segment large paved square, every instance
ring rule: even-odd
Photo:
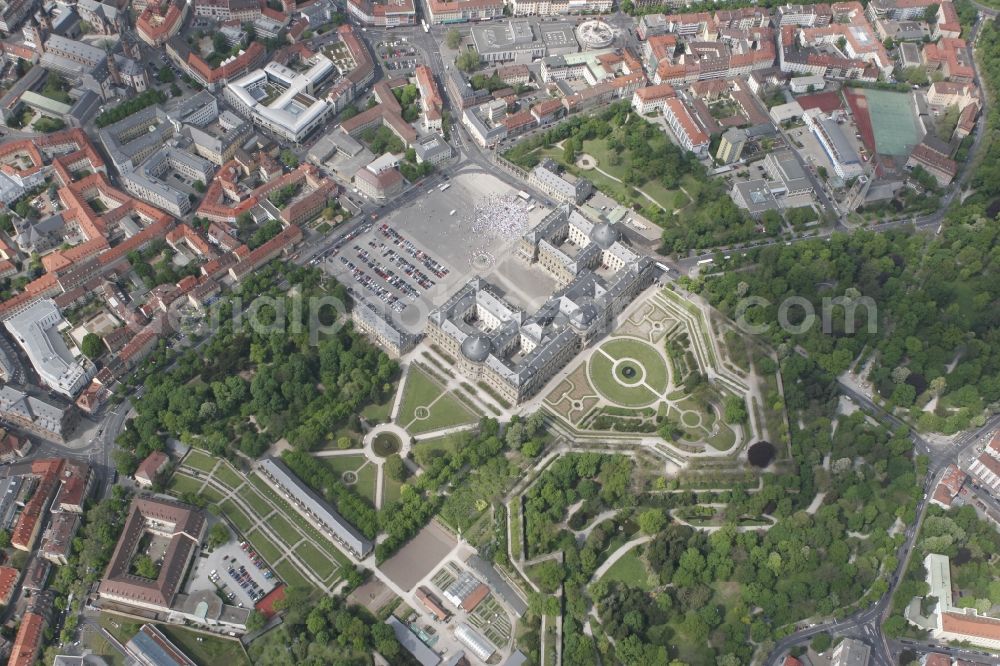
[[[413,539],[394,556],[381,565],[382,572],[403,590],[409,591],[422,579],[433,571],[455,546],[458,542],[452,535],[432,521]]]
[[[484,277],[510,293],[512,303],[531,311],[547,299],[555,282],[539,269],[530,269],[512,256],[511,250],[523,234],[541,221],[549,209],[519,198],[516,190],[491,174],[457,174],[445,183],[429,188],[407,206],[384,214],[366,231],[344,245],[337,253],[327,257],[320,266],[355,292],[355,298],[362,298],[410,332],[422,332],[428,312],[445,301],[462,285],[475,276]]]

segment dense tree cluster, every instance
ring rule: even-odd
[[[636,494],[629,483],[630,463],[620,456],[615,464],[624,468],[625,494],[606,503],[619,511],[614,518],[598,523],[581,542],[571,530],[586,528],[603,505],[599,499],[609,489],[592,467],[580,469],[581,456],[567,456],[553,463],[526,496],[524,507],[529,558],[548,552],[561,552],[563,561],[549,560],[528,570],[544,592],[564,589],[564,658],[575,664],[625,663],[749,664],[759,646],[794,630],[797,621],[850,613],[882,596],[898,564],[895,555],[922,491],[918,481],[926,471],[926,459],[912,459],[912,444],[904,432],[893,433],[873,424],[860,413],[831,417],[836,407],[834,379],[812,360],[794,354],[783,360],[781,369],[793,418],[791,466],[786,474],[764,476],[760,490],[739,484],[727,491]],[[622,582],[590,581],[599,564],[624,543],[641,532],[656,536],[637,551],[657,586],[652,594]],[[670,512],[720,504],[722,528],[710,534],[670,521]],[[607,637],[596,631],[592,639],[579,631],[594,603]],[[765,531],[739,532],[736,527],[764,516],[773,517],[774,525]],[[533,613],[558,612],[537,600]],[[805,511],[821,491],[825,497],[811,512]],[[568,508],[582,499],[584,503],[567,519]]]
[[[754,297],[767,302],[745,310],[746,321],[769,327],[765,335],[785,354],[793,345],[802,349],[827,372],[838,374],[846,371],[863,352],[875,361],[870,375],[878,394],[892,406],[906,409],[921,429],[952,433],[982,421],[985,406],[1000,400],[1000,321],[990,304],[1000,299],[1000,286],[990,277],[1000,263],[997,225],[950,224],[940,238],[896,232],[835,235],[827,243],[819,240],[769,247],[736,262],[755,267],[752,271],[731,270],[701,282],[697,288],[725,313],[736,317],[743,298]],[[812,305],[817,321],[801,333],[779,324],[779,311],[790,297],[806,298]],[[806,312],[799,306],[786,310],[792,325],[802,324]]]
[[[408,665],[413,663],[408,652],[400,646],[391,627],[370,615],[361,607],[347,606],[341,598],[324,596],[319,598],[311,597],[305,590],[290,588],[285,599],[276,603],[276,608],[284,612],[282,625],[254,642],[248,650],[252,663],[269,664],[276,666],[317,666],[329,664],[344,666],[360,666],[370,664],[375,650],[392,664]]]
[[[988,520],[980,518],[971,504],[946,510],[931,504],[925,517],[906,572],[894,594],[892,614],[883,627],[890,636],[913,635],[914,630],[903,617],[903,611],[914,596],[926,597],[928,590],[923,562],[927,554],[934,553],[949,556],[955,606],[975,609],[984,614],[1000,601],[1000,572],[993,561],[1000,548],[1000,534]]]
[[[165,103],[167,99],[166,95],[158,90],[152,88],[113,107],[98,115],[95,119],[95,125],[99,128],[105,127],[121,120],[149,106]]]
[[[320,335],[315,344],[310,340],[309,297],[327,295],[346,303],[346,293],[338,285],[326,293],[315,270],[273,265],[247,279],[235,295],[247,301],[223,300],[218,309],[219,330],[206,345],[183,353],[167,371],[151,372],[145,382],[146,391],[135,403],[137,414],[120,436],[114,458],[120,471],[131,474],[138,462],[152,451],[162,449],[166,437],[175,437],[221,456],[234,448],[251,457],[259,456],[273,442],[285,436],[298,450],[311,451],[331,439],[333,431],[351,421],[365,404],[382,401],[391,393],[397,365],[348,325],[332,333]],[[263,306],[256,319],[267,326],[255,326],[249,317],[235,317],[234,307],[246,307],[257,296],[275,297],[285,306]],[[284,278],[299,286],[299,306],[276,285]],[[319,312],[320,318],[336,316],[331,309]],[[156,368],[160,358],[155,355],[149,368]]]
[[[635,499],[629,492],[632,467],[631,460],[627,457],[585,453],[562,457],[551,465],[524,497],[525,535],[529,557],[552,551],[557,543],[561,533],[553,527],[565,518],[568,507],[579,501],[584,502],[573,514],[573,525],[579,528],[591,518],[605,509],[631,507]]]

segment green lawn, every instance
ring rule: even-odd
[[[628,407],[638,407],[648,405],[656,400],[657,396],[643,385],[626,386],[619,383],[614,376],[614,365],[611,359],[596,351],[591,357],[587,365],[588,376],[591,383],[605,398],[621,406]]]
[[[364,454],[359,454],[355,455],[335,456],[322,458],[323,462],[337,473],[341,474],[346,471],[355,471],[361,467],[365,462],[366,458]]]
[[[251,521],[241,509],[231,500],[227,500],[218,505],[219,508],[224,514],[241,532],[245,534],[251,529],[252,525]]]
[[[475,422],[479,416],[456,397],[444,391],[443,387],[423,369],[415,364],[410,367],[407,377],[397,422],[414,435],[454,426]],[[420,407],[430,410],[423,418],[418,418],[417,412]]]
[[[720,423],[719,432],[706,439],[707,443],[717,450],[725,451],[732,447],[736,440],[736,433],[729,427]]]
[[[206,485],[204,489],[200,491],[200,495],[207,500],[211,504],[217,504],[223,501],[224,495],[219,491],[211,487]]]
[[[452,434],[420,441],[413,445],[412,449],[415,460],[422,467],[426,467],[433,456],[443,453],[453,453],[457,450],[457,445],[468,436],[466,433],[452,433]]]
[[[273,506],[258,493],[253,489],[249,487],[245,487],[238,493],[240,498],[244,501],[262,518],[270,514],[273,510]]]
[[[478,420],[478,415],[458,399],[449,394],[444,394],[433,405],[428,418],[414,421],[407,428],[408,432],[415,434],[420,434],[455,426],[474,423]]]
[[[633,339],[621,338],[614,338],[601,345],[600,349],[617,359],[628,358],[635,359],[644,369],[645,373],[644,382],[661,394],[666,391],[668,378],[667,367],[662,355],[652,346],[648,343]]]
[[[636,549],[633,549],[624,555],[610,567],[601,580],[610,582],[615,581],[647,591],[651,590],[654,586],[651,581],[652,577],[647,570],[644,562],[636,553]]]
[[[231,489],[235,489],[242,485],[245,479],[227,463],[223,462],[218,466],[213,475],[218,481],[226,485]]]
[[[339,568],[338,563],[309,543],[306,542],[299,545],[295,552],[298,557],[321,579],[325,581],[329,579],[336,573]]]
[[[245,535],[246,539],[250,542],[256,552],[260,554],[269,564],[278,560],[284,554],[285,549],[277,545],[268,537],[258,530],[254,529],[249,533]]]
[[[119,651],[111,645],[110,641],[101,633],[92,627],[86,631],[83,643],[84,646],[90,649],[93,654],[101,657],[112,666],[125,666],[125,659]]]
[[[390,415],[394,396],[384,403],[380,404],[370,404],[363,408],[360,415],[371,423],[376,424],[386,423],[390,421]]]
[[[302,575],[289,560],[283,560],[273,567],[280,578],[287,584],[294,587],[315,588],[315,585]]]
[[[190,492],[196,494],[200,491],[203,481],[189,477],[179,473],[175,473],[171,479],[168,488],[171,492],[179,496],[184,493]]]
[[[277,514],[271,516],[267,521],[268,526],[289,546],[293,546],[302,539],[302,535],[298,529],[282,516]]]
[[[396,501],[400,498],[402,483],[393,480],[386,475],[383,481],[383,489],[382,506],[383,508]]]
[[[691,203],[689,197],[682,191],[678,189],[668,189],[656,181],[651,181],[641,186],[642,191],[644,192],[655,200],[668,211],[680,209]]]
[[[357,481],[353,489],[360,495],[371,502],[374,506],[375,500],[375,494],[377,482],[377,468],[375,464],[368,463],[357,472]]]
[[[421,406],[427,407],[436,398],[444,392],[442,387],[428,374],[417,365],[411,365],[407,374],[400,407],[397,416],[397,424],[405,426],[415,419],[415,410]]]
[[[183,462],[186,466],[206,472],[210,472],[215,466],[218,460],[208,454],[192,448]]]
[[[117,640],[124,645],[139,631],[141,624],[132,620],[106,612],[101,612],[99,619],[100,625]]]
[[[200,666],[216,666],[223,663],[227,666],[249,665],[249,661],[243,649],[238,640],[224,638],[192,631],[181,627],[160,625],[160,630],[185,653]]]

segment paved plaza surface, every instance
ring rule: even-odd
[[[442,184],[428,188],[425,194],[406,206],[375,219],[370,229],[359,235],[320,263],[322,268],[411,332],[422,332],[428,311],[446,301],[460,286],[476,276],[484,277],[509,293],[512,302],[528,310],[536,309],[551,294],[556,282],[543,271],[513,257],[510,252],[522,235],[538,223],[551,209],[518,197],[517,192],[496,177],[486,174],[459,174]]]
[[[453,549],[457,542],[449,533],[432,521],[413,539],[394,556],[382,564],[380,568],[383,574],[402,589],[408,591],[433,570],[437,568],[446,555]]]

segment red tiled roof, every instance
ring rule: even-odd
[[[486,597],[490,591],[489,587],[482,583],[477,587],[462,601],[462,608],[468,612],[472,612]]]
[[[198,510],[176,502],[142,497],[133,499],[123,530],[99,588],[99,595],[135,601],[169,608],[182,581],[184,570],[192,548],[204,529],[205,519]],[[157,580],[149,580],[129,573],[129,564],[136,545],[146,530],[147,519],[174,526]]]
[[[43,511],[52,499],[58,485],[58,474],[63,462],[62,459],[35,460],[32,464],[32,474],[40,475],[42,478],[37,489],[22,511],[14,528],[11,538],[11,544],[22,550],[31,551],[38,533],[39,523]]]
[[[164,14],[161,8],[155,1],[147,5],[136,21],[136,30],[150,41],[158,45],[162,44],[180,28],[179,24],[184,20],[184,5],[171,2]]]
[[[982,453],[976,460],[995,475],[1000,476],[1000,461],[987,453]]]
[[[0,566],[0,605],[5,606],[8,604],[15,590],[15,586],[20,575],[19,570],[15,568],[6,566]]]
[[[11,653],[7,666],[33,666],[41,645],[42,636],[46,625],[45,619],[36,613],[27,612],[22,619]]]
[[[641,88],[634,93],[644,102],[652,100],[664,99],[677,96],[673,85],[667,84],[660,84]]]
[[[996,641],[1000,639],[1000,619],[971,615],[966,615],[956,612],[947,612],[941,614],[942,630],[949,632]]]
[[[540,102],[531,108],[531,112],[537,117],[543,117],[556,112],[563,107],[559,99],[551,99]]]
[[[161,451],[154,451],[142,461],[136,471],[134,476],[138,478],[142,478],[151,482],[162,467],[169,459],[167,455]]]
[[[666,99],[665,105],[677,120],[691,145],[697,146],[708,142],[708,138],[701,129],[697,127],[687,109],[680,100],[673,98]]]
[[[91,477],[91,469],[88,464],[67,459],[60,474],[61,486],[57,500],[59,504],[82,509],[88,489],[88,483]]]

